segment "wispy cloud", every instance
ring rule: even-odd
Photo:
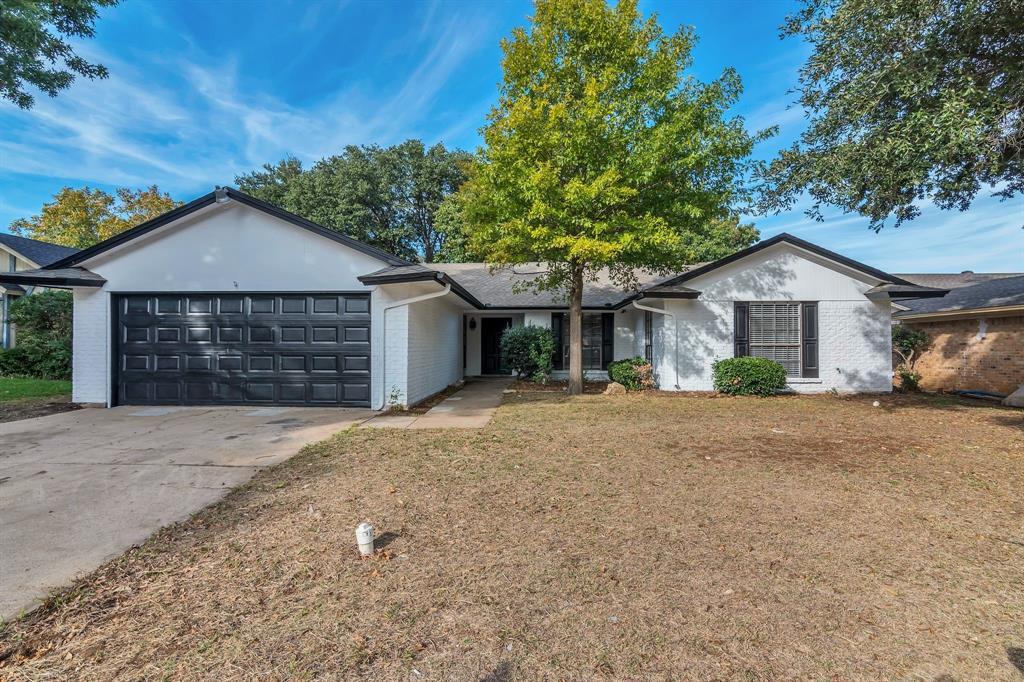
[[[967,212],[941,210],[928,202],[921,202],[922,215],[898,228],[888,227],[877,233],[869,229],[867,218],[828,210],[823,221],[817,221],[802,214],[809,204],[804,202],[785,214],[755,220],[764,236],[788,232],[890,272],[957,272],[967,269],[978,271],[1024,271],[1024,197],[1003,201],[986,194],[979,197]]]
[[[242,78],[239,56],[228,53],[215,61],[197,52],[176,55],[150,54],[144,62],[131,63],[88,43],[80,48],[87,56],[109,66],[111,77],[101,81],[80,80],[57,99],[41,97],[31,112],[0,102],[0,128],[9,131],[0,138],[0,171],[12,176],[37,175],[90,184],[158,184],[169,189],[188,192],[217,183],[231,182],[235,174],[291,153],[307,162],[337,151],[347,143],[396,142],[414,130],[437,131],[432,122],[439,97],[487,37],[483,17],[474,13],[429,11],[407,45],[403,63],[412,64],[406,74],[369,86],[356,79],[299,106]],[[329,4],[308,5],[301,20],[313,24],[323,21]]]

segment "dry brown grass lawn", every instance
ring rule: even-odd
[[[1024,657],[1024,418],[1020,412],[937,399],[887,397],[874,409],[871,397],[740,399],[656,395],[566,399],[556,393],[513,395],[483,432],[362,430],[346,432],[263,474],[224,501],[105,566],[0,634],[0,678],[9,679],[524,679],[800,679],[1021,680]],[[352,528],[364,518],[374,522],[387,544],[373,560],[357,559]]]

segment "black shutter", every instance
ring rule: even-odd
[[[554,370],[564,370],[563,355],[565,313],[552,313],[551,320],[551,330],[555,340],[555,348],[552,359],[552,366]]]
[[[653,364],[653,313],[649,311],[645,311],[644,324],[644,333],[645,337],[644,352],[644,357],[649,364]]]
[[[602,313],[602,360],[601,369],[607,370],[608,366],[613,359],[614,355],[614,317],[615,313]]]
[[[745,302],[736,302],[734,305],[734,357],[740,357],[749,355],[749,304]]]
[[[801,304],[802,314],[801,334],[802,350],[802,367],[801,376],[807,378],[819,378],[819,364],[818,360],[819,342],[818,319],[818,302],[807,302]]]

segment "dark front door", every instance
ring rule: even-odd
[[[370,386],[370,300],[368,294],[312,293],[163,293],[122,295],[116,298],[116,403],[132,405],[151,404],[189,405],[230,404],[337,405],[368,406]]]
[[[505,363],[500,350],[500,341],[504,330],[512,327],[512,318],[486,318],[481,318],[482,358],[482,374],[506,374],[510,372]]]

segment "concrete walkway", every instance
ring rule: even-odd
[[[438,429],[447,428],[481,429],[488,424],[502,401],[503,393],[512,382],[511,378],[502,377],[498,378],[479,378],[469,379],[464,387],[423,414],[383,414],[361,423],[360,428]]]

